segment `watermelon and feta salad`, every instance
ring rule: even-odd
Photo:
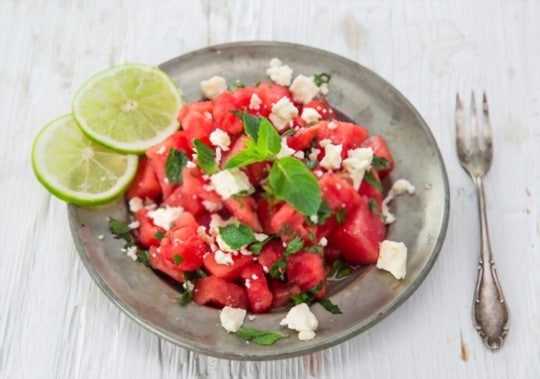
[[[129,256],[144,263],[178,283],[181,305],[193,300],[197,304],[222,309],[222,325],[230,332],[238,332],[246,314],[261,314],[280,307],[293,306],[281,324],[299,331],[299,339],[313,339],[317,323],[306,304],[317,302],[333,313],[341,313],[339,307],[327,298],[327,281],[340,279],[350,274],[358,266],[374,264],[391,272],[398,280],[405,276],[407,250],[404,243],[386,240],[387,224],[395,220],[388,208],[388,202],[397,194],[414,192],[414,187],[405,180],[397,180],[386,195],[381,182],[393,169],[394,161],[383,136],[370,134],[366,127],[337,119],[336,113],[325,97],[329,90],[330,75],[324,74],[310,76],[298,75],[292,81],[292,69],[275,57],[266,72],[270,79],[253,86],[245,86],[238,81],[228,86],[224,78],[216,76],[200,83],[204,99],[185,104],[178,113],[179,130],[141,156],[137,174],[126,195],[132,219],[128,232],[133,241],[123,249]],[[112,231],[125,236],[126,230],[110,222]]]

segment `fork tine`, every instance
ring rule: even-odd
[[[459,96],[459,93],[456,93],[456,107],[455,112],[456,134],[456,141],[458,145],[458,150],[462,149],[464,151],[466,147],[465,144],[464,123],[465,123],[464,117],[463,104]]]
[[[484,90],[483,97],[483,102],[482,106],[483,116],[483,131],[484,141],[487,143],[491,143],[491,130],[489,112],[486,92]]]
[[[479,148],[478,127],[477,122],[477,111],[474,91],[473,90],[471,94],[470,125],[471,147],[474,150],[478,150]]]

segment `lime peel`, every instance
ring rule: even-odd
[[[120,196],[130,184],[136,174],[138,163],[138,156],[121,154],[95,143],[82,133],[72,116],[68,114],[60,117],[48,123],[36,136],[33,143],[31,159],[34,172],[39,181],[55,196],[72,204],[85,206],[105,204]]]
[[[178,129],[177,115],[184,102],[182,94],[174,81],[163,71],[159,68],[142,64],[125,64],[110,68],[94,75],[78,90],[73,100],[72,109],[73,115],[83,132],[91,139],[118,152],[141,154],[150,147],[160,142]]]

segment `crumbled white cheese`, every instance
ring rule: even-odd
[[[128,225],[129,228],[133,230],[138,228],[140,225],[139,221],[138,220],[134,220],[136,221],[133,221],[129,224]]]
[[[256,316],[251,314],[249,315],[248,316],[248,320],[250,321],[254,321],[256,318]]]
[[[254,233],[254,235],[255,239],[259,242],[261,242],[268,238],[268,235],[264,233]]]
[[[195,168],[198,166],[192,161],[188,161],[186,165],[187,168]]]
[[[102,234],[101,234],[97,236],[98,240],[103,240],[104,239],[104,235]]]
[[[233,265],[233,261],[232,254],[225,252],[221,250],[216,250],[214,254],[214,258],[217,263],[222,265],[226,265],[230,266]]]
[[[318,223],[318,215],[314,214],[315,215],[310,215],[309,217],[310,221],[316,224]]]
[[[343,166],[352,180],[354,189],[358,190],[362,181],[364,174],[371,166],[373,158],[373,150],[369,147],[365,148],[358,148],[352,149],[348,151],[348,158],[343,160]]]
[[[302,341],[311,340],[315,338],[316,334],[314,331],[308,330],[303,330],[298,333],[298,339]]]
[[[217,147],[216,146],[215,155],[215,161],[218,166],[219,166],[222,158],[222,152],[221,148]]]
[[[133,198],[129,200],[129,208],[132,213],[136,213],[138,211],[143,208],[143,202],[141,198],[137,197],[133,197]]]
[[[122,248],[121,250],[129,257],[133,260],[136,261],[137,259],[137,254],[136,254],[138,250],[136,246],[132,246],[128,248]]]
[[[242,171],[238,169],[232,169],[230,170],[223,170],[211,176],[210,180],[216,192],[225,200],[238,193],[244,191],[252,191],[253,188],[246,174]]]
[[[228,332],[234,333],[238,331],[242,325],[247,312],[245,309],[239,308],[234,308],[229,306],[225,306],[220,312],[220,321],[223,328]]]
[[[276,84],[284,86],[288,86],[291,84],[292,76],[293,71],[291,67],[287,65],[283,65],[282,61],[278,58],[274,58],[269,63],[270,67],[266,71],[267,74]]]
[[[269,119],[278,131],[283,130],[298,114],[298,110],[290,100],[288,97],[285,96],[280,99],[274,104],[273,103],[271,114],[269,115]]]
[[[219,214],[213,213],[215,214],[211,214],[210,219],[209,228],[209,232],[211,236],[216,237],[219,233],[219,229],[220,227],[224,227],[236,221],[233,217],[227,220],[223,220],[221,216]]]
[[[322,83],[319,88],[321,94],[323,95],[327,95],[329,92],[329,88],[327,83]]]
[[[184,211],[182,207],[171,207],[167,205],[161,209],[161,207],[154,210],[148,211],[148,217],[153,220],[154,225],[161,227],[166,230],[169,230],[174,222]]]
[[[206,231],[206,227],[204,225],[200,225],[197,229],[197,235],[200,236],[203,241],[210,245],[214,244],[215,241],[213,237],[209,235]]]
[[[203,199],[202,204],[208,212],[216,212],[222,209],[222,204],[208,200],[204,200]]]
[[[394,222],[396,218],[389,210],[388,205],[394,198],[396,196],[406,193],[410,195],[414,194],[415,188],[410,182],[404,179],[400,179],[395,182],[385,198],[382,203],[382,214],[385,224],[389,224]]]
[[[227,86],[226,81],[223,77],[219,76],[215,76],[200,83],[201,89],[205,97],[209,99],[213,100],[219,96],[223,92],[227,90]]]
[[[163,155],[165,153],[166,149],[167,148],[163,145],[158,149],[157,154],[159,155]]]
[[[326,237],[322,237],[319,242],[320,245],[323,246],[323,247],[328,245],[328,241]]]
[[[325,151],[325,157],[320,161],[320,165],[325,168],[329,170],[336,170],[340,168],[342,159],[341,158],[342,149],[342,145],[335,145],[330,143],[326,143],[324,147]]]
[[[379,255],[376,266],[377,268],[385,270],[389,272],[397,279],[403,279],[406,275],[407,248],[404,243],[385,240],[379,245]]]
[[[307,107],[302,110],[301,118],[307,123],[313,123],[318,121],[322,119],[322,117],[316,109],[308,107]]]
[[[230,253],[238,251],[236,250],[238,249],[234,249],[229,246],[222,238],[221,234],[218,234],[216,237],[216,242],[221,250],[224,252],[230,252]]]
[[[245,279],[244,285],[248,290],[251,286],[251,282],[249,278],[247,279]]]
[[[315,316],[310,310],[307,304],[301,303],[291,308],[284,319],[281,320],[280,325],[283,326],[288,326],[289,329],[295,330],[299,332],[313,332],[311,333],[303,333],[301,336],[299,333],[299,339],[304,340],[308,339],[312,339],[316,336],[314,332],[318,326],[318,321]]]
[[[213,117],[212,113],[208,112],[204,112],[203,115],[206,119],[213,120]]]
[[[309,102],[318,94],[320,89],[315,83],[312,77],[307,77],[300,74],[294,80],[289,88],[293,96],[293,101],[300,103],[305,104]]]
[[[276,157],[278,159],[289,156],[293,155],[296,151],[288,146],[287,143],[287,138],[289,137],[285,137],[281,139],[281,148]]]
[[[220,148],[224,151],[228,151],[230,146],[231,142],[230,136],[224,131],[218,128],[216,128],[210,135],[209,139],[212,144]]]
[[[301,160],[303,160],[305,157],[305,153],[302,151],[297,151],[292,155],[295,157]]]
[[[251,279],[255,280],[259,279],[258,275],[254,274],[252,274]]]
[[[338,126],[338,124],[334,122],[330,122],[327,124],[327,128],[331,130],[335,130]]]
[[[183,283],[183,288],[187,291],[192,292],[194,289],[194,283],[189,280],[188,280]]]
[[[254,110],[259,110],[262,103],[262,101],[259,96],[255,93],[254,92],[251,96],[249,105],[249,109]]]
[[[313,148],[308,156],[308,159],[313,160],[317,160],[318,158],[318,156],[321,151],[321,150],[317,148]]]

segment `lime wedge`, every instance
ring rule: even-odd
[[[66,115],[52,121],[43,128],[36,137],[33,144],[31,160],[36,177],[52,194],[65,201],[78,205],[97,205],[106,203],[116,198],[128,187],[136,172],[139,158],[135,155],[123,155],[97,144],[84,135],[71,115]]]
[[[90,78],[78,91],[73,99],[72,110],[75,119],[85,134],[93,140],[116,151],[127,153],[142,153],[151,146],[160,142],[179,128],[176,118],[183,101],[180,90],[167,74],[158,68],[140,64],[127,64],[114,67],[101,72]]]

